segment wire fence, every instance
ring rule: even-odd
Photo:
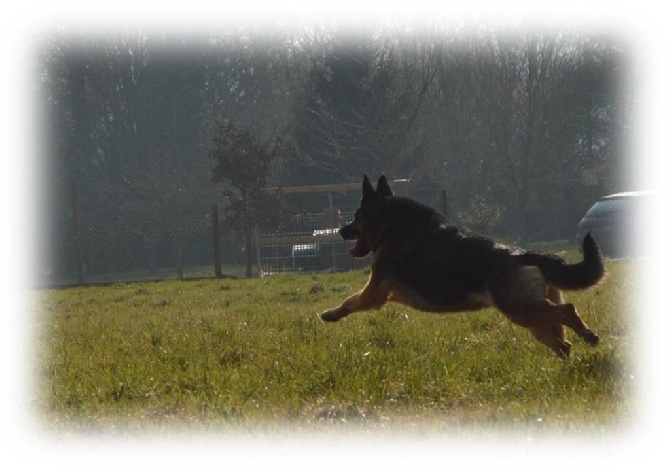
[[[108,219],[101,221],[87,220],[84,216],[77,224],[74,219],[50,235],[50,265],[40,273],[39,283],[43,285],[66,285],[154,279],[209,277],[215,276],[212,242],[212,220],[208,213],[181,218],[177,224],[172,218],[143,220],[133,219]]]
[[[38,271],[37,283],[41,286],[62,286],[167,279],[184,279],[246,275],[245,260],[249,249],[255,260],[251,275],[272,275],[284,272],[331,272],[362,268],[369,265],[369,259],[354,259],[348,253],[354,241],[343,241],[338,232],[340,226],[353,218],[353,212],[359,203],[360,183],[304,186],[266,189],[282,197],[289,197],[296,210],[275,226],[264,230],[255,229],[251,247],[245,245],[243,234],[227,229],[220,218],[217,205],[181,216],[160,216],[148,210],[141,214],[131,215],[126,211],[102,214],[81,213],[75,184],[71,185],[69,216],[59,220],[49,229],[48,264]],[[395,192],[408,194],[409,180],[390,181]]]
[[[215,242],[221,246],[218,255],[223,262],[220,276],[243,276],[244,252],[246,248],[235,234],[218,229],[218,241],[214,237],[211,213],[182,218],[178,224],[173,219],[129,220],[120,219],[97,222],[80,220],[78,233],[73,222],[54,232],[50,238],[50,264],[40,274],[38,283],[42,286],[61,286],[166,279],[187,279],[213,277],[217,276]],[[347,253],[353,241],[343,241],[335,229],[319,229],[321,214],[306,214],[307,223],[301,228],[295,226],[291,232],[282,232],[280,227],[269,233],[257,233],[255,251],[256,255],[255,274],[270,275],[285,272],[332,272],[364,267],[370,261],[353,259]]]
[[[48,239],[48,264],[38,271],[37,285],[44,287],[58,287],[87,284],[101,284],[147,280],[208,278],[245,275],[245,250],[251,249],[255,257],[253,275],[271,275],[284,272],[331,272],[365,267],[370,260],[355,260],[347,254],[353,242],[342,240],[337,231],[342,221],[354,215],[348,212],[332,217],[327,208],[319,213],[304,211],[265,231],[255,230],[254,246],[244,246],[244,236],[226,229],[219,218],[218,208],[215,204],[211,210],[180,217],[162,217],[146,214],[142,218],[112,213],[103,218],[92,218],[86,213],[80,213],[74,187],[72,193],[72,205],[69,216],[53,227]]]

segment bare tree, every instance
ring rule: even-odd
[[[533,216],[538,209],[538,197],[549,181],[561,178],[587,164],[574,146],[589,126],[580,115],[585,104],[592,111],[587,100],[577,100],[569,94],[586,92],[590,83],[580,90],[575,89],[575,75],[579,70],[583,44],[576,37],[559,33],[547,33],[535,35],[503,37],[495,34],[488,35],[479,50],[477,70],[473,77],[479,89],[478,98],[482,105],[483,115],[491,137],[491,148],[498,190],[510,201],[513,208],[508,214],[516,218],[515,223],[521,228],[520,233],[523,238],[531,237]]]

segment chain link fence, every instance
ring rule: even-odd
[[[87,221],[84,217],[78,224],[72,219],[54,232],[50,238],[49,267],[40,272],[39,285],[56,287],[83,284],[95,284],[143,280],[204,278],[216,276],[217,256],[223,259],[222,276],[244,276],[244,245],[237,235],[212,226],[212,212],[182,218],[176,223],[174,219],[131,220],[127,219],[106,220],[102,222]],[[256,232],[256,253],[255,274],[268,275],[286,272],[332,272],[365,267],[370,261],[353,259],[347,253],[353,242],[342,240],[337,229],[322,229],[323,215],[309,213],[301,217],[301,225],[293,224],[291,231],[283,231],[287,227],[281,226],[267,232]],[[215,256],[215,229],[221,251]]]
[[[210,210],[179,217],[161,217],[147,213],[144,217],[123,215],[119,212],[93,218],[86,212],[79,213],[75,189],[70,214],[53,226],[48,237],[48,263],[38,271],[37,285],[44,287],[58,287],[86,284],[102,284],[146,280],[208,278],[231,276],[240,277],[245,275],[245,249],[252,249],[255,260],[253,268],[253,275],[270,275],[285,272],[332,272],[366,267],[370,260],[355,260],[347,254],[353,242],[342,240],[338,233],[339,226],[353,217],[353,212],[324,207],[324,203],[305,210],[268,230],[254,232],[254,246],[244,246],[244,236],[226,229],[219,218],[217,205]]]
[[[50,259],[49,268],[40,272],[39,284],[52,286],[157,279],[211,277],[215,276],[212,242],[212,225],[211,214],[203,213],[180,218],[178,223],[172,218],[133,219],[111,218],[101,221],[87,220],[84,215],[78,223],[73,217],[50,235],[49,255]],[[225,238],[233,243],[234,238],[230,235]]]
[[[253,246],[244,246],[244,236],[227,229],[221,222],[216,204],[210,211],[202,209],[182,216],[159,217],[148,210],[144,214],[131,216],[124,212],[101,214],[80,213],[76,189],[73,184],[71,191],[71,208],[68,216],[54,224],[49,233],[48,262],[38,273],[37,284],[46,287],[167,279],[186,279],[245,275],[246,250],[251,249],[255,259],[253,275],[270,275],[286,272],[334,272],[366,267],[370,259],[353,259],[348,252],[354,242],[342,240],[338,232],[339,227],[353,218],[353,213],[359,202],[360,184],[339,184],[335,185],[284,188],[281,197],[290,197],[294,207],[302,208],[271,229],[254,231]],[[408,180],[392,181],[393,188],[408,193]]]

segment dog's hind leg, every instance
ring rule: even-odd
[[[549,347],[561,358],[569,358],[571,347],[571,343],[565,339],[565,330],[563,324],[555,323],[540,322],[535,326],[529,329],[536,339]],[[563,296],[559,289],[549,284],[547,291],[547,298],[556,305],[564,304]]]
[[[568,304],[556,305],[551,305],[550,314],[553,320],[559,323],[567,326],[574,330],[582,339],[593,347],[599,343],[599,336],[596,334],[586,325],[573,304],[567,303]]]
[[[559,357],[566,358],[570,356],[571,343],[565,339],[565,329],[563,325],[559,323],[541,323],[530,329],[532,334],[537,340],[551,348]],[[561,290],[552,285],[548,285],[547,290],[547,298],[552,302],[557,305],[563,304],[564,302]]]
[[[539,322],[538,324],[528,327],[533,336],[540,342],[552,349],[557,356],[561,358],[569,358],[571,347],[571,343],[565,339],[565,334],[563,325],[559,324],[554,324],[543,322]]]
[[[555,304],[548,299],[541,302],[527,305],[523,308],[524,314],[522,316],[506,314],[512,321],[529,329],[539,341],[548,345],[555,351],[560,342],[565,342],[564,336],[563,325],[567,326],[574,330],[582,339],[590,345],[594,346],[598,344],[600,339],[584,322],[576,310],[573,304]],[[554,339],[550,339],[550,331],[554,334]],[[554,346],[548,344],[548,342],[555,340]]]
[[[540,273],[532,268],[526,267],[501,278],[498,282],[492,285],[491,291],[494,302],[498,308],[514,323],[530,330],[534,337],[550,348],[558,355],[562,357],[567,357],[570,350],[570,343],[566,340],[563,326],[567,326],[572,329],[591,345],[598,345],[599,337],[589,329],[577,312],[573,304],[563,303],[561,292],[555,287],[546,283]]]
[[[599,337],[586,325],[573,304],[565,304],[560,289],[550,284],[547,291],[547,299],[556,306],[551,309],[551,314],[555,315],[558,323],[563,324],[571,328],[585,340],[589,344],[593,346],[597,345],[599,341]]]

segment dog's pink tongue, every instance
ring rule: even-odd
[[[352,257],[356,257],[356,253],[357,245],[353,245],[348,251],[349,255]]]

